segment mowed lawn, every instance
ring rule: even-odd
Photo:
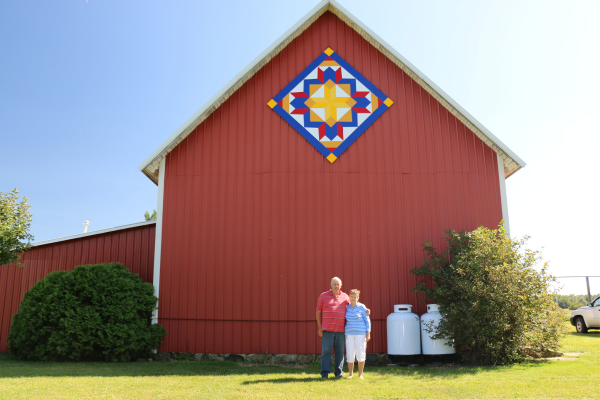
[[[358,399],[365,398],[388,399],[420,398],[433,399],[475,398],[483,399],[526,398],[600,398],[600,332],[594,330],[588,334],[577,334],[572,332],[565,337],[563,350],[578,359],[571,361],[534,361],[512,366],[445,369],[441,368],[367,367],[364,380],[319,380],[319,366],[314,364],[304,368],[294,368],[270,366],[246,367],[230,362],[156,362],[119,364],[97,363],[58,363],[22,362],[6,355],[0,356],[0,399],[157,399],[195,398],[226,399]]]

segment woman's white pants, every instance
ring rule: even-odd
[[[366,335],[346,335],[345,338],[346,342],[347,362],[352,364],[355,360],[358,362],[364,362],[366,359],[366,347],[367,343],[366,339]]]

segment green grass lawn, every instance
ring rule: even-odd
[[[314,364],[304,368],[291,368],[271,366],[245,367],[229,362],[157,362],[120,364],[98,363],[57,363],[23,362],[6,355],[0,356],[0,399],[124,399],[227,398],[278,399],[282,398],[305,399],[339,399],[372,398],[384,399],[425,398],[429,399],[464,398],[502,399],[507,398],[600,398],[600,332],[592,331],[588,334],[569,333],[565,338],[563,352],[576,353],[577,361],[536,361],[505,367],[485,367],[448,369],[421,367],[413,369],[405,367],[366,367],[364,380],[319,380],[319,366]]]

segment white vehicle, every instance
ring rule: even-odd
[[[576,327],[576,331],[579,333],[587,333],[588,329],[600,329],[600,296],[591,302],[593,303],[588,303],[587,306],[581,307],[573,311],[571,315],[570,320],[571,324]]]

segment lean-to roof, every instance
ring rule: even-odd
[[[109,228],[69,236],[56,238],[42,241],[32,242],[31,245],[33,247],[41,246],[58,242],[66,241],[83,238],[90,236],[98,235],[108,233],[115,231],[130,229],[139,227],[147,225],[155,224],[157,220],[151,220],[147,221]]]
[[[257,72],[279,53],[292,41],[301,34],[325,12],[330,11],[343,21],[406,73],[418,84],[481,139],[485,143],[500,155],[504,162],[505,177],[508,177],[527,164],[478,121],[388,44],[334,0],[325,0],[320,3],[286,32],[245,68],[179,128],[147,158],[137,167],[154,182],[158,183],[158,171],[161,160],[182,141],[198,126]]]

